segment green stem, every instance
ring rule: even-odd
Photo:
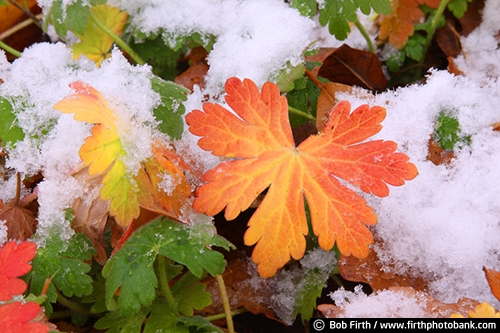
[[[225,315],[227,322],[228,333],[234,333],[234,326],[232,318],[232,313],[231,311],[227,293],[226,290],[224,281],[221,275],[216,275],[216,278],[218,283],[222,298]]]
[[[450,0],[441,0],[438,8],[436,12],[434,17],[431,22],[431,26],[426,39],[426,43],[424,46],[424,51],[420,63],[423,63],[425,56],[433,38],[435,31],[436,30],[440,20],[446,7]]]
[[[139,55],[132,50],[129,45],[124,42],[121,38],[114,33],[107,27],[101,22],[98,19],[91,11],[91,17],[95,24],[113,39],[117,45],[130,55],[138,64],[143,65],[145,64],[145,61],[141,59]]]
[[[222,314],[218,314],[210,316],[205,317],[203,318],[209,321],[213,321],[223,319],[226,317],[226,313],[220,313]],[[234,316],[239,314],[244,313],[248,311],[246,308],[243,307],[232,311],[231,312],[231,316]]]
[[[356,19],[355,25],[358,29],[367,42],[368,48],[371,53],[376,53],[376,50],[372,41],[364,26],[360,23],[359,18],[357,21]]]
[[[17,57],[20,57],[22,53],[16,50],[4,43],[5,42],[0,41],[0,48],[3,49],[8,52]]]
[[[55,289],[57,296],[57,301],[71,310],[82,314],[90,315],[90,313],[88,309],[83,307],[76,303],[71,301],[63,296],[57,289]]]
[[[171,292],[168,282],[167,276],[166,257],[159,254],[156,259],[157,268],[159,273],[159,279],[161,291],[162,294],[165,298],[172,312],[178,317],[180,316],[178,309],[177,304]]]
[[[313,116],[307,113],[297,109],[290,106],[288,106],[288,111],[295,114],[303,117],[307,119],[311,120],[315,122],[316,120],[317,119]]]

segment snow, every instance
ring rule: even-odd
[[[393,267],[400,273],[430,280],[429,294],[442,302],[455,302],[463,296],[500,306],[489,290],[482,267],[500,270],[500,178],[498,170],[500,163],[500,132],[492,132],[491,125],[499,120],[497,108],[500,103],[500,52],[495,37],[500,29],[500,2],[489,0],[485,4],[483,24],[460,42],[465,52],[454,61],[466,76],[454,76],[444,71],[431,71],[426,83],[379,94],[369,104],[386,106],[387,114],[383,129],[374,139],[394,140],[418,167],[419,176],[401,187],[392,187],[389,197],[364,196],[380,218],[378,224],[371,229],[378,241],[372,247],[378,254],[382,268]],[[98,89],[121,120],[120,133],[128,157],[124,161],[130,173],[136,172],[139,162],[150,155],[151,137],[158,136],[148,125],[155,122],[151,112],[159,102],[159,96],[150,88],[151,69],[147,66],[131,66],[118,50],[98,68],[86,59],[73,60],[70,50],[64,44],[37,44],[24,51],[23,56],[10,65],[0,52],[0,96],[16,99],[14,109],[27,137],[9,150],[8,166],[28,176],[43,171],[44,180],[39,186],[39,234],[47,233],[53,225],[64,225],[62,237],[72,236],[63,212],[85,190],[70,174],[81,166],[78,150],[90,132],[91,127],[53,109],[54,104],[72,92],[68,84],[80,79]],[[337,45],[314,20],[304,18],[280,0],[227,1],[209,0],[114,0],[110,2],[133,14],[132,25],[147,34],[163,33],[166,39],[194,32],[210,34],[218,37],[208,58],[210,69],[206,78],[206,90],[195,88],[185,104],[187,111],[200,108],[207,95],[212,102],[222,96],[224,82],[229,76],[247,77],[261,85],[286,67],[301,63],[304,51],[318,39],[322,47]],[[435,165],[427,160],[429,136],[433,133],[436,116],[444,109],[452,111],[459,121],[463,134],[471,136],[471,144],[458,152],[450,165]],[[394,292],[381,292],[368,296],[359,292],[348,294],[357,301],[342,306],[353,308],[345,315],[373,317],[381,316],[388,307],[399,307],[405,316],[419,316],[418,300],[405,298]],[[186,131],[182,140],[175,143],[178,152],[199,163],[203,170],[216,166],[218,159],[196,147],[197,139]],[[276,303],[284,309],[282,315],[287,321],[293,308],[290,282],[293,277],[281,271],[278,276],[284,284],[276,297]],[[15,183],[4,182],[0,184],[0,200],[10,200]],[[354,108],[367,100],[344,94]],[[363,48],[354,30],[348,43],[354,47]],[[313,261],[317,266],[326,264],[326,257],[320,255]],[[309,269],[314,256],[307,256],[302,263]],[[38,2],[46,9],[53,2],[46,0]],[[340,290],[335,298],[340,300],[347,292]],[[191,220],[193,212],[187,208],[186,216]],[[4,230],[0,227],[1,241]]]

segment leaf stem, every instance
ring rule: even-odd
[[[101,22],[98,19],[95,15],[95,14],[91,12],[91,18],[95,24],[113,39],[117,45],[130,55],[134,60],[134,61],[139,64],[144,66],[145,62],[137,53],[133,51],[129,45],[124,42],[121,38],[114,33],[107,27]]]
[[[179,318],[180,315],[177,304],[171,292],[168,282],[166,271],[167,270],[166,263],[166,257],[162,255],[158,255],[155,261],[156,261],[159,277],[160,286],[162,295],[164,296],[172,312]]]
[[[0,48],[3,49],[8,52],[17,57],[19,57],[21,56],[21,52],[18,51],[4,43],[5,42],[0,41]]]
[[[372,41],[370,37],[365,28],[358,19],[357,21],[356,19],[355,25],[358,29],[362,35],[365,39],[367,43],[368,49],[371,53],[376,53],[376,50]]]
[[[227,322],[227,326],[228,330],[229,333],[234,333],[234,326],[232,318],[232,313],[231,311],[227,293],[226,290],[224,281],[221,275],[216,275],[216,279],[218,283],[223,303],[223,305]]]
[[[209,321],[213,321],[221,319],[223,319],[226,317],[226,313],[222,313],[220,314],[209,316],[203,318]],[[243,307],[232,311],[231,312],[231,316],[234,316],[239,314],[244,313],[248,311],[246,308]]]
[[[310,114],[307,113],[297,109],[290,106],[288,106],[288,111],[295,114],[303,117],[310,120],[315,121],[316,121],[316,118]]]
[[[432,18],[430,29],[427,35],[426,42],[423,53],[422,58],[419,63],[423,63],[425,56],[433,38],[436,29],[440,19],[441,18],[446,7],[450,0],[441,0],[438,8],[433,19]]]
[[[71,301],[65,297],[55,288],[56,289],[54,289],[57,295],[57,301],[71,310],[75,312],[87,315],[91,315],[90,311],[86,308],[83,307],[79,304]]]

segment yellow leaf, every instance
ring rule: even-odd
[[[500,312],[496,311],[491,305],[486,302],[483,302],[483,303],[477,306],[476,306],[474,310],[468,312],[468,318],[500,318]],[[455,313],[451,315],[451,318],[464,318],[464,316],[463,315]]]
[[[80,150],[80,156],[83,161],[85,166],[90,166],[89,171],[90,175],[100,174],[104,173],[119,156],[125,155],[125,152],[122,148],[120,139],[116,131],[110,130],[100,124],[96,124],[92,129],[92,135],[86,139]]]
[[[81,35],[77,35],[81,41],[72,45],[74,56],[77,60],[80,55],[84,55],[95,61],[98,66],[100,66],[101,62],[109,56],[109,52],[113,44],[113,39],[91,20],[88,25],[85,32]],[[116,35],[121,35],[126,22],[128,18],[128,14],[126,12],[122,12],[119,8],[105,4],[103,5],[98,5],[91,8],[92,14]]]

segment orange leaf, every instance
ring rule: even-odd
[[[288,105],[285,97],[281,96],[277,86],[269,82],[263,85],[261,93],[251,80],[231,78],[226,81],[226,101],[240,118],[221,106],[208,103],[203,105],[204,112],[195,109],[185,117],[192,134],[202,136],[198,143],[204,150],[211,150],[215,155],[238,158],[236,160],[222,163],[204,175],[206,183],[198,189],[193,209],[212,216],[225,209],[225,217],[229,220],[236,218],[240,212],[247,209],[258,195],[268,188],[266,196],[248,223],[249,227],[244,237],[246,246],[256,244],[252,257],[262,277],[270,277],[291,258],[300,259],[305,253],[305,239],[308,229],[304,206],[304,194],[310,209],[313,229],[318,238],[320,246],[325,250],[330,250],[336,242],[342,254],[363,257],[368,255],[368,246],[372,241],[372,235],[365,225],[374,225],[378,218],[363,198],[340,183],[336,176],[343,178],[360,187],[363,191],[385,197],[389,191],[386,183],[398,186],[417,176],[417,169],[403,153],[395,153],[396,143],[389,141],[361,142],[381,130],[380,122],[385,118],[385,108],[362,106],[349,115],[350,105],[345,100],[336,106],[322,133],[310,137],[295,148],[288,118]]]
[[[23,294],[27,286],[24,281],[18,278],[31,270],[31,265],[28,263],[35,257],[36,249],[36,243],[24,241],[18,244],[14,241],[9,241],[0,250],[0,301],[6,301],[11,300],[13,296]]]
[[[382,41],[388,38],[388,42],[393,45],[398,49],[402,49],[405,45],[409,37],[413,35],[414,31],[414,24],[421,22],[424,18],[425,14],[418,6],[425,4],[432,8],[438,8],[440,0],[393,0],[391,14],[387,15],[381,15],[379,23],[380,27],[379,33],[379,37]]]
[[[500,272],[492,269],[489,269],[485,267],[483,267],[483,271],[485,272],[486,278],[493,294],[500,302]]]

